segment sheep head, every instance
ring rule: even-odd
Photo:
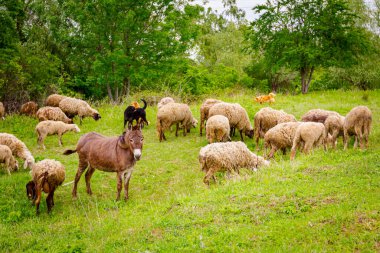
[[[36,198],[35,184],[34,181],[29,181],[26,185],[26,189],[27,197],[31,200],[35,200]]]
[[[141,129],[141,126],[137,125],[138,126],[129,127],[127,131],[123,133],[123,135],[119,137],[118,145],[122,148],[125,149],[130,149],[134,156],[135,160],[140,160],[142,154],[143,142],[143,137]]]
[[[254,135],[254,129],[246,129],[245,131],[245,135],[250,138],[252,139]]]
[[[101,117],[99,113],[95,112],[95,114],[94,112],[92,116],[95,121],[99,120]]]

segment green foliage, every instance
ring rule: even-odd
[[[277,68],[287,66],[300,72],[302,88],[302,92],[306,94],[315,68],[336,65],[349,65],[354,63],[357,56],[366,50],[369,44],[364,28],[355,25],[358,18],[350,8],[345,0],[310,0],[306,1],[294,0],[285,1],[281,0],[275,0],[273,1],[268,1],[267,5],[258,5],[253,9],[261,16],[253,22],[251,27],[252,31],[250,38],[253,48],[264,50],[265,60],[268,61],[268,66]]]
[[[0,123],[0,132],[13,133],[24,142],[38,160],[46,158],[61,160],[66,169],[66,181],[55,192],[55,205],[50,215],[46,213],[45,193],[41,202],[41,213],[38,217],[25,192],[25,185],[30,179],[30,172],[22,169],[9,175],[0,169],[0,247],[3,252],[45,251],[50,252],[207,252],[261,252],[350,252],[354,251],[377,252],[380,232],[379,200],[380,190],[380,116],[380,91],[367,91],[326,91],[294,96],[277,94],[276,103],[271,106],[293,114],[299,119],[308,109],[317,108],[335,110],[344,115],[354,106],[365,105],[373,111],[373,126],[369,139],[370,147],[366,150],[353,149],[351,140],[349,149],[344,151],[340,137],[336,150],[315,149],[310,155],[298,153],[294,162],[289,162],[289,155],[276,154],[269,167],[254,173],[246,170],[228,177],[223,173],[218,174],[218,182],[207,188],[202,181],[204,175],[197,159],[200,148],[208,144],[205,137],[199,137],[199,128],[194,129],[186,136],[175,137],[174,132],[167,131],[167,141],[159,143],[155,128],[157,107],[148,105],[147,116],[151,124],[143,129],[144,143],[141,160],[137,162],[130,183],[130,199],[126,202],[115,202],[117,184],[115,174],[96,171],[91,180],[93,196],[87,196],[83,174],[79,183],[77,201],[71,198],[72,184],[64,185],[74,180],[78,164],[78,155],[64,156],[62,151],[74,148],[81,135],[93,131],[109,136],[118,136],[122,131],[122,115],[126,105],[103,104],[97,107],[102,117],[98,122],[86,117],[81,127],[81,133],[66,133],[63,137],[64,146],[59,148],[57,135],[45,138],[46,151],[37,148],[34,128],[38,119],[13,114]],[[211,96],[229,102],[237,102],[247,109],[251,122],[254,115],[263,105],[253,104],[254,91],[240,88],[232,90],[215,90]],[[199,110],[202,100],[189,105],[195,117],[199,119]],[[245,142],[251,150],[255,150],[254,142],[246,137]],[[147,97],[151,94],[140,93],[138,97]],[[367,101],[362,100],[363,94],[367,94]],[[235,136],[232,140],[237,141],[241,137]],[[265,150],[261,149],[258,154],[263,155]]]

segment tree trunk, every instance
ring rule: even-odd
[[[303,94],[305,94],[309,91],[308,90],[312,77],[312,75],[314,71],[314,67],[308,68],[310,67],[303,67],[300,69],[301,79],[301,86],[302,84],[301,90]]]
[[[130,78],[128,77],[124,77],[123,82],[123,88],[125,92],[126,98],[130,97],[129,96],[130,90]]]
[[[107,90],[109,99],[113,102],[114,100],[112,95],[112,91],[110,86],[108,82],[107,86]]]

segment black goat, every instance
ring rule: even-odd
[[[147,104],[145,100],[143,99],[140,100],[144,103],[144,107],[142,108],[136,108],[133,106],[129,106],[125,109],[124,114],[124,127],[125,129],[126,124],[133,125],[133,122],[135,119],[137,124],[141,124],[143,126],[144,124],[148,125],[148,121],[146,119],[146,114],[145,109],[147,108]]]

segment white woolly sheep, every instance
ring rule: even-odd
[[[18,139],[18,138],[11,134],[5,133],[0,133],[0,144],[8,146],[11,150],[13,155],[22,159],[25,160],[24,165],[24,169],[28,168],[27,167],[31,168],[34,163],[34,158],[29,150],[23,142]]]
[[[206,99],[203,103],[200,108],[200,136],[202,136],[203,126],[204,128],[205,123],[209,117],[209,111],[212,106],[223,101],[215,99]]]
[[[65,179],[65,169],[63,165],[58,161],[50,159],[46,159],[41,161],[34,164],[32,168],[32,181],[28,182],[26,186],[27,194],[28,198],[31,199],[36,206],[36,213],[39,214],[39,208],[41,197],[42,190],[43,191],[48,194],[46,201],[49,213],[54,205],[54,193],[57,187],[63,183]]]
[[[345,117],[344,117],[340,115],[330,115],[325,121],[324,125],[329,138],[328,141],[332,143],[332,147],[334,148],[336,147],[336,143],[337,137],[342,136],[344,135],[343,126]]]
[[[297,127],[293,141],[291,152],[290,159],[293,160],[296,154],[297,149],[302,142],[303,146],[303,150],[306,155],[312,149],[314,145],[316,147],[323,143],[326,151],[326,141],[327,133],[324,124],[316,122],[303,122]]]
[[[344,131],[344,149],[346,149],[348,145],[349,136],[354,134],[355,138],[354,148],[356,148],[358,140],[359,138],[360,146],[363,149],[365,145],[368,149],[368,138],[371,130],[372,118],[372,113],[368,107],[364,106],[357,106],[352,109],[346,116],[345,118],[343,127]]]
[[[258,167],[265,166],[269,166],[269,161],[264,160],[264,158],[255,154],[251,152],[243,142],[237,142],[215,143],[209,144],[200,150],[198,158],[201,165],[201,169],[206,172],[203,182],[209,186],[210,178],[213,178],[216,182],[214,174],[218,171],[224,171],[231,172],[235,171],[239,172],[239,169],[243,168],[247,168],[256,171]]]
[[[259,142],[260,138],[264,138],[265,133],[270,129],[278,124],[288,122],[295,122],[297,121],[293,114],[289,114],[281,110],[276,110],[269,107],[266,107],[261,109],[255,114],[254,119],[254,125],[255,133],[254,133],[256,141],[256,149],[259,150]]]
[[[272,128],[268,130],[264,136],[264,142],[265,148],[271,148],[268,158],[272,158],[277,150],[281,149],[284,155],[285,153],[286,155],[286,149],[292,147],[295,134],[297,127],[302,123],[300,122],[287,122],[285,123],[281,123]]]
[[[167,105],[166,104],[175,102],[173,98],[169,97],[164,97],[164,99],[163,97],[157,105],[158,109],[160,109],[163,105]]]
[[[179,124],[183,125],[183,135],[186,136],[186,133],[189,132],[191,127],[195,128],[198,122],[193,116],[191,112],[190,108],[187,104],[175,103],[170,103],[163,106],[159,109],[157,113],[157,117],[156,130],[160,141],[166,140],[164,133],[172,125],[176,124],[176,137],[178,134]]]
[[[8,175],[11,175],[10,170],[11,169],[13,170],[17,170],[18,168],[18,164],[17,160],[13,157],[12,152],[8,146],[4,145],[0,145],[0,163],[4,163],[5,164],[5,168],[7,171]]]
[[[45,106],[59,107],[59,103],[65,98],[69,98],[66,96],[65,96],[57,94],[53,94],[49,96],[48,96],[46,100],[45,101]]]
[[[30,116],[34,116],[36,113],[38,109],[38,104],[36,102],[30,101],[28,102],[23,104],[20,108],[20,114],[24,114]]]
[[[73,123],[72,119],[68,118],[62,110],[58,107],[57,107],[45,106],[47,107],[42,107],[37,111],[36,115],[40,122],[41,121],[52,120],[57,121],[61,121],[68,124]]]
[[[5,118],[4,119],[5,112],[5,108],[2,102],[0,102],[0,119],[4,120]]]
[[[214,141],[219,142],[231,141],[230,134],[230,127],[229,123],[228,118],[222,115],[215,115],[210,117],[207,121],[206,126],[206,137],[209,143],[213,143]]]
[[[37,141],[37,143],[45,149],[44,140],[48,135],[52,135],[57,134],[59,138],[59,145],[61,146],[63,145],[62,140],[62,135],[67,132],[70,131],[76,132],[76,133],[80,132],[80,130],[76,124],[67,124],[63,122],[59,121],[53,121],[47,120],[49,121],[43,121],[38,123],[35,129],[38,136]]]
[[[239,130],[241,139],[243,142],[243,130],[245,134],[245,135],[249,137],[249,138],[253,138],[254,132],[253,128],[250,122],[248,115],[246,111],[240,104],[236,103],[232,103],[220,102],[221,103],[217,103],[210,108],[209,113],[209,117],[216,115],[222,115],[228,118],[230,125],[230,129],[235,128]]]
[[[70,118],[72,118],[78,115],[80,120],[80,124],[82,124],[82,119],[85,117],[91,117],[96,121],[100,119],[101,117],[98,112],[98,111],[92,108],[91,107],[88,103],[80,99],[72,98],[63,98],[59,104],[59,108]]]
[[[339,115],[337,112],[333,111],[326,110],[320,109],[313,109],[309,111],[302,116],[301,121],[306,122],[315,122],[324,123],[328,116],[333,115]]]

